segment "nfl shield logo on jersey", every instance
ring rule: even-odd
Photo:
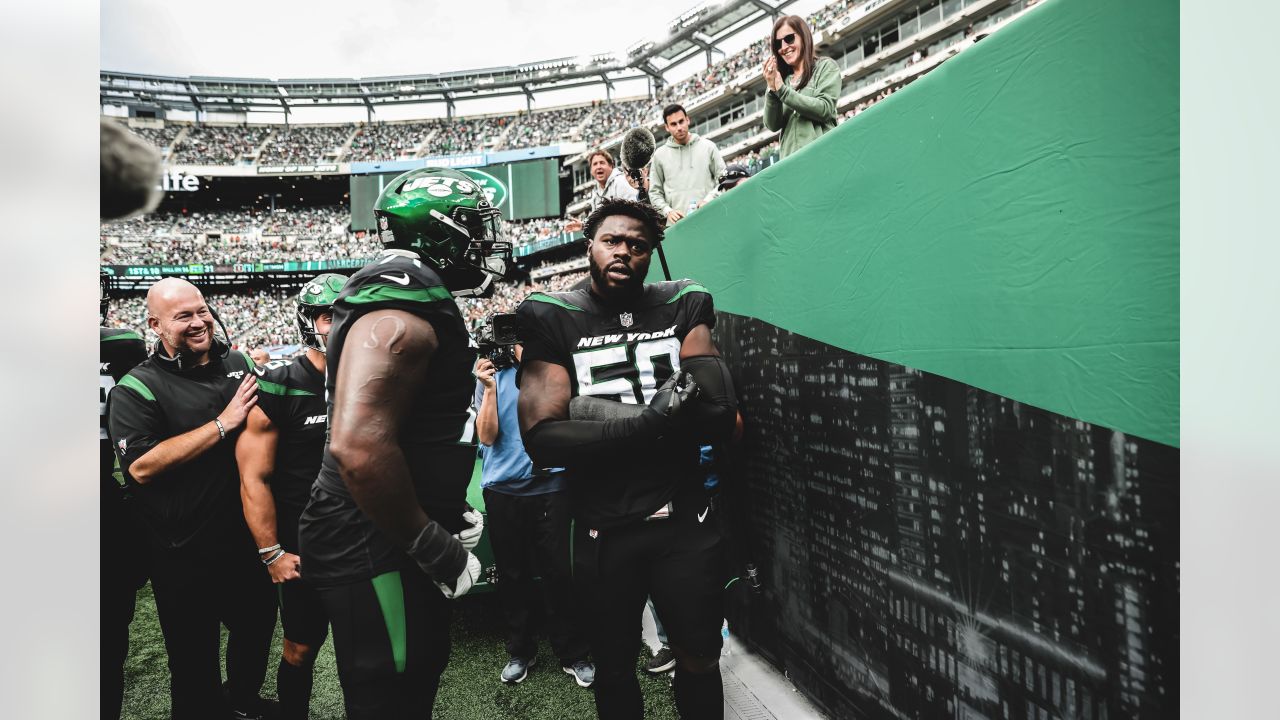
[[[117,445],[121,454],[127,453],[127,440],[123,438],[118,441]]]
[[[619,317],[621,326],[625,328],[633,326],[633,316],[630,312],[625,312],[621,313]]]

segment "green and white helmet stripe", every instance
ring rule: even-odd
[[[296,321],[303,343],[307,346],[323,352],[327,351],[327,335],[321,335],[316,332],[315,318],[324,313],[331,312],[332,307],[348,278],[342,275],[333,273],[324,273],[308,281],[299,292]]]

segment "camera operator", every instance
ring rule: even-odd
[[[524,448],[519,427],[515,378],[522,351],[522,345],[496,342],[492,322],[479,330],[480,357],[476,366],[477,434],[483,461],[482,486],[487,513],[490,542],[498,572],[498,590],[508,631],[506,646],[509,659],[500,676],[503,683],[521,683],[536,662],[537,644],[536,623],[545,615],[550,642],[564,672],[571,675],[580,687],[590,687],[594,681],[595,667],[587,660],[588,644],[575,619],[580,613],[580,601],[574,588],[570,564],[570,511],[566,480],[559,471],[535,470]]]

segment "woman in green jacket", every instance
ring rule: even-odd
[[[781,130],[779,158],[786,158],[836,126],[837,122],[836,106],[841,86],[841,74],[837,63],[829,58],[817,58],[810,29],[802,18],[793,15],[780,17],[774,24],[771,36],[772,54],[764,63],[763,73],[768,89],[765,97],[764,122],[769,131]]]

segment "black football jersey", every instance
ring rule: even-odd
[[[268,362],[258,380],[258,404],[277,430],[277,445],[270,485],[276,508],[277,537],[288,552],[297,552],[297,523],[310,494],[310,489],[320,470],[326,438],[327,408],[325,397],[325,375],[305,355],[291,360],[276,360]]]
[[[100,484],[103,492],[110,492],[114,495],[121,485],[114,478],[114,454],[108,433],[107,416],[107,396],[118,382],[134,367],[146,359],[147,353],[143,339],[134,331],[122,329],[100,328]]]
[[[688,332],[698,325],[715,326],[713,299],[706,288],[689,279],[648,284],[639,298],[620,305],[610,304],[589,290],[531,294],[518,308],[523,344],[523,367],[538,359],[565,367],[571,380],[571,396],[590,395],[636,404],[650,402],[660,386],[680,367],[680,346]],[[669,445],[657,452],[617,458],[604,462],[583,462],[568,468],[576,517],[595,529],[609,528],[647,517],[679,494],[699,492],[701,480],[697,472],[698,448]]]
[[[455,301],[439,276],[417,259],[389,253],[354,273],[335,302],[333,326],[328,337],[327,376],[328,414],[332,415],[332,399],[349,328],[363,315],[381,309],[398,309],[430,321],[440,345],[423,371],[427,376],[412,404],[412,410],[400,432],[400,444],[410,469],[418,501],[428,516],[453,533],[469,525],[461,517],[466,508],[466,494],[476,459],[475,413],[471,406],[474,383],[472,372],[477,355]],[[300,542],[309,580],[322,584],[354,582],[402,567],[411,561],[385,537],[356,506],[326,445],[322,466],[300,523]]]

